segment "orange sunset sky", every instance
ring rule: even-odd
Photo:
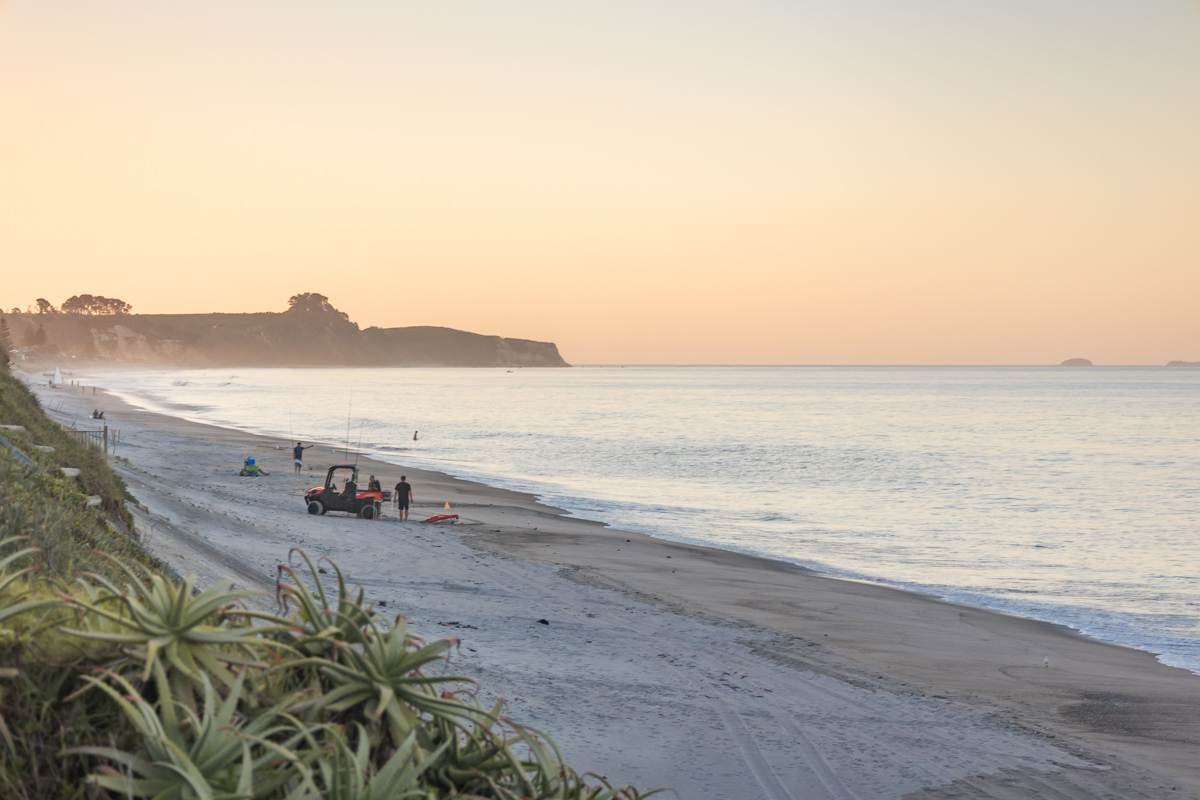
[[[1082,355],[1107,364],[1200,359],[1200,6],[1193,0],[1097,0],[761,2],[404,2],[0,0],[0,304],[7,307],[84,292],[121,296],[143,312],[279,310],[295,291],[322,291],[361,325],[433,324],[553,341],[576,363],[1044,363]]]

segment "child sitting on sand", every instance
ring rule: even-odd
[[[253,477],[265,476],[270,475],[258,465],[254,457],[247,457],[244,462],[243,466],[239,473],[240,477]]]

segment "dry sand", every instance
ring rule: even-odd
[[[300,495],[321,480],[325,466],[342,460],[340,452],[322,445],[306,452],[307,472],[293,476],[288,443],[155,415],[110,398],[41,388],[43,403],[57,418],[87,426],[90,409],[101,406],[123,437],[117,467],[140,502],[139,525],[151,548],[181,572],[270,591],[276,566],[293,546],[334,560],[386,610],[404,613],[423,634],[461,638],[455,670],[482,680],[488,697],[503,696],[512,717],[554,735],[575,766],[643,787],[672,787],[680,797],[791,800],[895,798],[1020,798],[1058,800],[1200,797],[1200,677],[1163,666],[1148,654],[1087,639],[1060,627],[950,604],[921,595],[821,576],[811,571],[714,549],[672,544],[566,517],[529,496],[425,471],[362,460],[362,468],[390,485],[405,471],[416,490],[415,519],[438,511],[447,499],[464,520],[455,528],[386,519],[369,522],[341,515],[307,516]],[[258,480],[235,477],[243,456],[254,453],[272,475]]]

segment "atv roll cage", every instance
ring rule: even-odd
[[[309,490],[304,494],[308,514],[322,515],[330,511],[346,512],[367,519],[373,519],[379,515],[383,503],[387,498],[388,492],[358,489],[359,468],[357,464],[338,464],[328,468],[324,484]],[[344,473],[350,484],[351,491],[338,487],[339,476]]]

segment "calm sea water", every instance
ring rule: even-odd
[[[185,418],[262,433],[330,442],[349,442],[393,463],[420,465],[531,492],[577,515],[660,536],[762,554],[843,575],[923,590],[946,598],[1070,625],[1091,635],[1161,653],[1162,661],[1200,671],[1200,370],[1112,368],[580,368],[565,370],[295,370],[263,369],[111,372],[99,380],[139,405]]]

